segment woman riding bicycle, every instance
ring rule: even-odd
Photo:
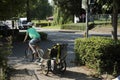
[[[40,34],[38,33],[34,27],[34,23],[30,22],[28,22],[29,27],[26,32],[25,39],[24,37],[24,42],[27,40],[28,36],[32,39],[29,41],[29,46],[31,49],[34,55],[37,55],[36,50],[34,48],[35,45],[37,45],[37,42],[40,41],[41,37],[40,39]]]

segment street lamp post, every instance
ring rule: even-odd
[[[85,9],[86,13],[86,29],[85,36],[88,37],[88,1],[90,0],[82,0],[82,8]]]
[[[86,2],[87,6],[86,11],[86,34],[85,34],[88,39],[88,0],[87,0],[87,4]]]
[[[94,4],[95,0],[82,0],[82,8],[85,9],[86,13],[86,29],[85,36],[88,37],[88,30],[89,32],[88,27],[88,15],[89,11],[88,13],[89,7],[89,5]]]

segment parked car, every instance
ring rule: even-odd
[[[0,30],[6,30],[11,28],[8,26],[8,25],[1,21],[0,24]]]
[[[4,23],[5,22],[0,21],[0,36],[1,34],[4,38],[5,37],[12,35],[10,34],[11,30],[9,26]]]
[[[20,29],[27,29],[29,25],[28,26],[27,18],[19,18],[18,23],[19,30]]]

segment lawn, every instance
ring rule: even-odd
[[[103,28],[103,31],[105,28],[105,31],[108,27],[111,31],[112,28],[111,21],[100,20],[96,20],[93,22],[97,25],[95,25],[95,30],[97,26],[97,29],[102,28]],[[72,30],[76,29],[79,30],[77,29],[81,29],[86,30],[84,29],[83,28],[83,27],[86,28],[86,23],[73,23],[69,24],[64,24],[67,25],[68,25],[67,28]],[[60,29],[62,28],[60,27],[64,25],[54,25],[56,26],[50,25],[52,26],[42,26],[42,28],[47,29]],[[48,25],[48,21],[44,20],[40,20],[42,21],[33,21],[36,23],[47,23]],[[120,28],[120,21],[118,24],[118,28]],[[89,22],[90,25],[92,22]],[[78,26],[79,28],[77,28]],[[65,27],[65,29],[66,29],[66,28]],[[80,27],[81,27],[81,28],[80,28]]]

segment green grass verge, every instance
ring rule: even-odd
[[[59,25],[55,25],[57,26],[45,26],[41,28],[48,29],[61,29],[61,26]]]
[[[42,26],[42,28],[44,28],[44,29],[70,29],[70,30],[76,30],[77,29],[77,30],[81,30],[82,29],[82,30],[85,30],[86,27],[86,23],[70,23],[70,24],[64,24],[64,25],[55,25],[54,27],[53,25],[49,26],[48,25],[47,26]],[[106,20],[96,20],[94,22],[95,23],[95,26],[101,26],[101,27],[112,27],[112,25],[111,25],[111,21],[109,20],[109,21],[106,21]],[[34,20],[33,22],[35,22],[35,23],[48,23],[48,21],[45,20],[40,20],[39,22],[38,20]],[[120,23],[118,22],[118,27],[120,27]],[[90,25],[92,22],[89,22]],[[65,27],[63,27],[65,25]],[[67,26],[66,26],[67,25]]]

